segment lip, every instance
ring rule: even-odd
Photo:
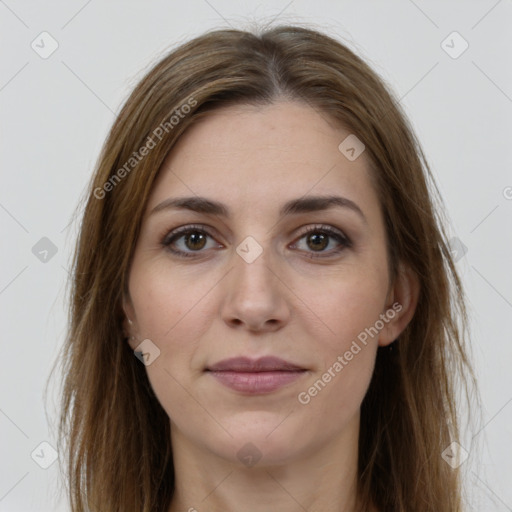
[[[253,373],[260,372],[285,371],[291,371],[306,370],[304,368],[280,358],[272,356],[265,356],[257,359],[253,359],[246,357],[236,357],[223,360],[212,365],[207,368],[207,371],[220,371],[243,372]]]
[[[307,370],[295,364],[276,357],[268,356],[257,359],[252,359],[245,357],[239,357],[223,360],[208,367],[206,371],[222,384],[236,391],[248,394],[260,394],[273,392],[282,387],[295,381],[305,374]]]

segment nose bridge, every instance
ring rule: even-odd
[[[224,320],[232,324],[245,324],[252,329],[260,329],[267,325],[275,325],[283,323],[289,317],[289,310],[284,292],[285,290],[277,276],[276,260],[273,256],[271,244],[268,238],[260,243],[255,237],[247,236],[236,248],[236,252],[233,253],[233,266],[224,303],[223,314]]]
[[[233,261],[235,268],[233,273],[235,288],[239,291],[249,291],[253,293],[265,292],[268,293],[275,284],[275,270],[272,269],[272,262],[271,245],[268,239],[264,240],[262,236],[258,242],[254,236],[247,236],[236,248],[236,254],[233,255]]]

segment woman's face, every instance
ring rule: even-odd
[[[185,132],[164,163],[151,195],[135,251],[124,308],[137,341],[131,343],[134,350],[144,339],[143,351],[149,353],[146,370],[153,389],[171,421],[173,441],[239,464],[276,463],[296,460],[359,432],[359,409],[372,375],[377,346],[390,343],[397,335],[397,307],[389,312],[395,297],[389,283],[385,230],[376,193],[371,183],[364,151],[354,160],[361,148],[350,138],[338,149],[350,132],[336,127],[309,106],[294,102],[281,102],[266,106],[239,105],[215,111]],[[224,362],[235,357],[245,360]]]

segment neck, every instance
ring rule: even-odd
[[[190,441],[172,425],[173,460],[175,471],[175,491],[169,512],[193,511],[224,512],[244,509],[253,512],[267,512],[274,509],[283,512],[296,512],[306,510],[310,512],[355,512],[357,500],[357,438],[359,424],[344,431],[338,439],[322,446],[311,447],[308,451],[295,456],[292,460],[281,461],[248,467],[206,451]]]

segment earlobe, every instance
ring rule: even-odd
[[[123,322],[123,333],[125,340],[130,346],[134,350],[137,345],[137,341],[135,335],[134,337],[133,321],[125,316],[125,318]]]
[[[388,296],[386,307],[384,314],[388,320],[384,327],[379,334],[379,346],[387,346],[397,339],[413,318],[417,306],[420,289],[420,285],[418,277],[412,269],[404,264],[400,264],[397,276]]]
[[[123,326],[123,334],[126,340],[130,345],[133,350],[136,346],[135,327],[134,322],[131,317],[134,317],[133,307],[129,298],[124,298],[122,308],[124,313]]]
[[[123,327],[123,334],[125,338],[131,337],[130,336],[134,333],[132,332],[133,326],[133,322],[131,319],[130,314],[124,304],[123,305],[123,311],[124,315],[122,329]]]

